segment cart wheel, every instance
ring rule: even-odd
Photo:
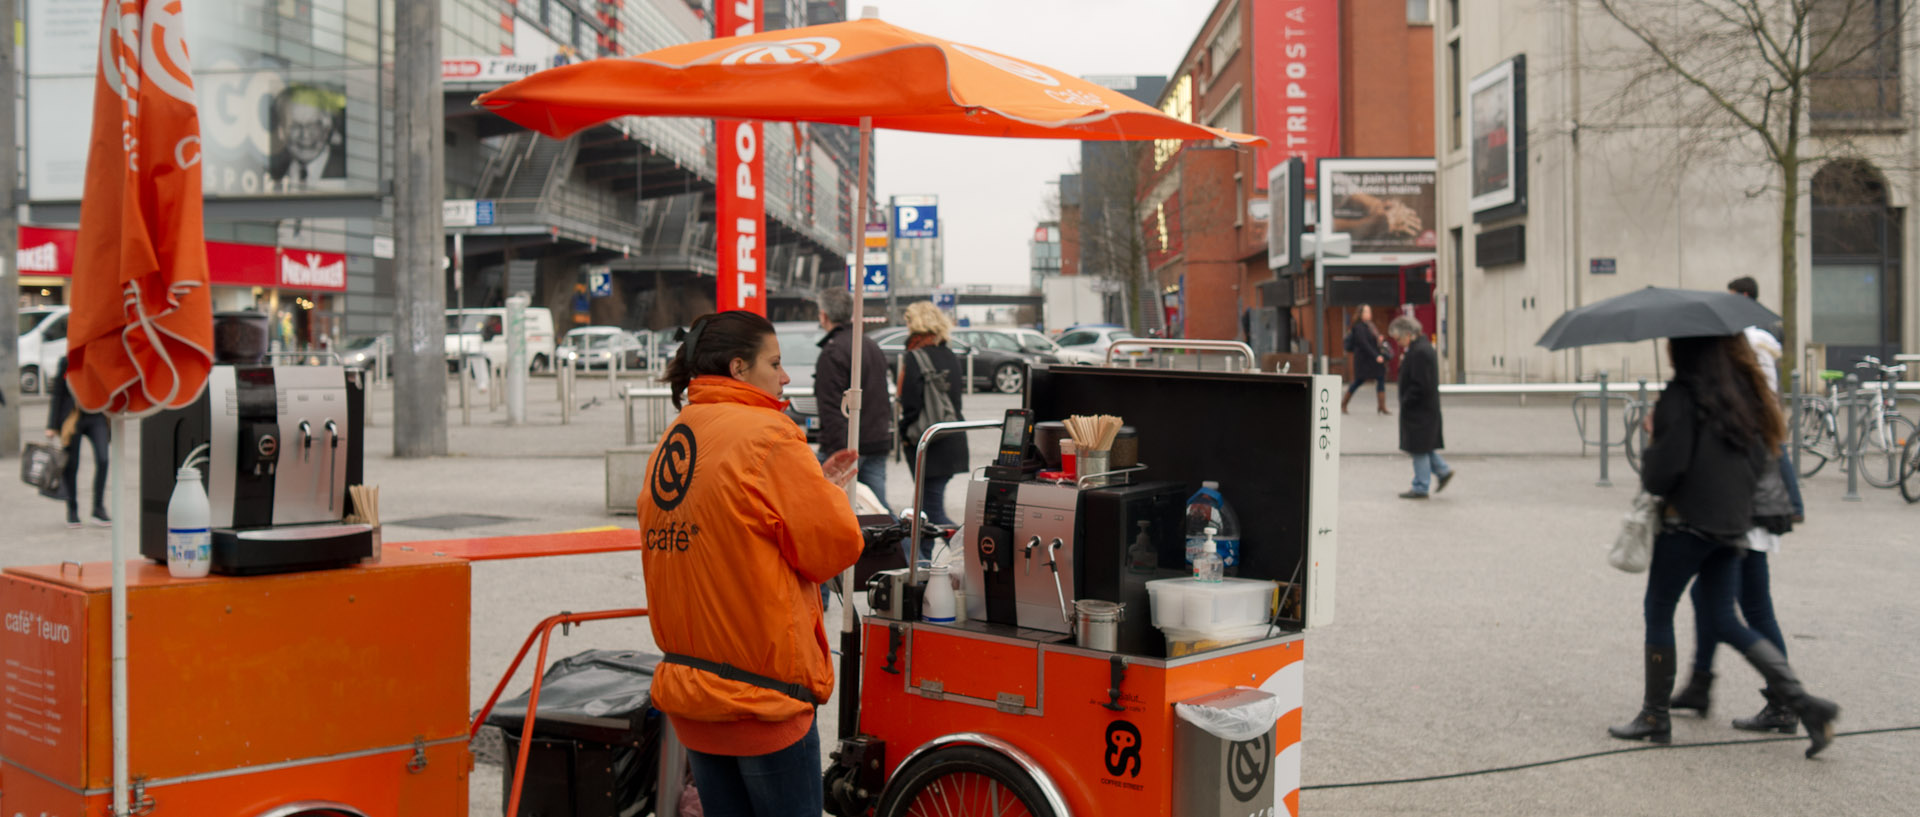
[[[995,751],[973,746],[953,746],[929,753],[897,772],[875,812],[880,817],[1056,817],[1037,784],[1019,766]]]

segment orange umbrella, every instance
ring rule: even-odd
[[[77,245],[70,319],[68,383],[78,404],[86,410],[111,413],[112,516],[111,677],[114,814],[129,814],[125,551],[135,517],[126,498],[126,418],[191,404],[203,391],[213,360],[211,310],[202,217],[199,120],[186,39],[183,0],[161,3],[105,0],[90,145]]]
[[[629,115],[717,117],[859,125],[866,119],[879,128],[976,136],[1102,140],[1143,139],[1220,139],[1261,147],[1266,140],[1183,121],[1118,93],[1034,63],[908,30],[873,18],[854,21],[687,43],[626,58],[607,58],[545,70],[481,96],[477,104],[521,125],[559,139],[610,118]]]
[[[202,218],[199,121],[186,45],[182,3],[148,4],[106,0],[91,140],[74,266],[68,381],[78,404],[89,411],[135,416],[189,404],[199,397],[213,362],[211,309]]]

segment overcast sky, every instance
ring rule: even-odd
[[[949,283],[1025,284],[1029,279],[1028,240],[1059,175],[1076,170],[1078,141],[959,137],[892,131],[876,131],[877,195],[883,203],[889,195],[938,194],[945,241],[945,274]],[[1040,63],[1072,75],[1170,75],[1216,3],[1211,0],[850,0],[850,16],[859,17],[861,5],[876,5],[882,19],[909,29]]]

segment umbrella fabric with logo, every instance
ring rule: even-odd
[[[135,416],[190,403],[200,395],[213,362],[213,330],[202,217],[199,120],[180,3],[147,5],[145,13],[123,13],[121,3],[107,2],[94,100],[93,124],[74,266],[68,381],[77,402],[87,410]]]
[[[1540,338],[1537,345],[1553,350],[1602,344],[1633,342],[1661,338],[1736,335],[1749,326],[1769,326],[1779,321],[1779,316],[1745,296],[1723,291],[1704,291],[1649,287],[1584,306],[1563,314]]]
[[[1090,140],[1157,139],[1218,139],[1261,147],[1265,139],[1188,123],[1115,92],[1037,64],[908,30],[873,18],[854,21],[687,43],[626,58],[605,58],[546,70],[481,96],[476,104],[524,126],[558,139],[608,119],[627,115],[716,117],[858,125],[867,117],[876,128],[977,136]]]

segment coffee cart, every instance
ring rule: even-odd
[[[843,680],[843,738],[827,778],[829,810],[839,815],[974,814],[1090,815],[1113,814],[1250,815],[1297,814],[1304,631],[1333,618],[1339,425],[1337,377],[1103,367],[1036,369],[1023,404],[1040,421],[1085,414],[1117,414],[1138,431],[1140,470],[1124,485],[1095,487],[1086,479],[1064,487],[1077,501],[1057,501],[1062,487],[1031,479],[1000,485],[978,471],[971,480],[965,526],[958,535],[967,563],[967,614],[958,625],[919,622],[911,587],[886,587],[909,597],[895,617],[890,603],[860,624],[859,670]],[[1184,500],[1204,480],[1214,480],[1240,514],[1243,533],[1239,576],[1281,583],[1265,633],[1180,654],[1152,627],[1145,582],[1184,572]],[[1273,729],[1248,740],[1223,740],[1176,716],[1176,705],[1231,706],[1239,688],[1256,688],[1277,699]],[[1115,651],[1081,646],[1051,607],[1089,598],[1126,603]],[[1158,554],[1156,570],[1129,570],[1122,566],[1137,530],[1150,533]],[[995,616],[993,567],[996,551],[1016,576],[999,587],[1018,596]],[[953,431],[1001,425],[994,421],[954,425]],[[844,722],[848,708],[857,708],[857,726]]]

